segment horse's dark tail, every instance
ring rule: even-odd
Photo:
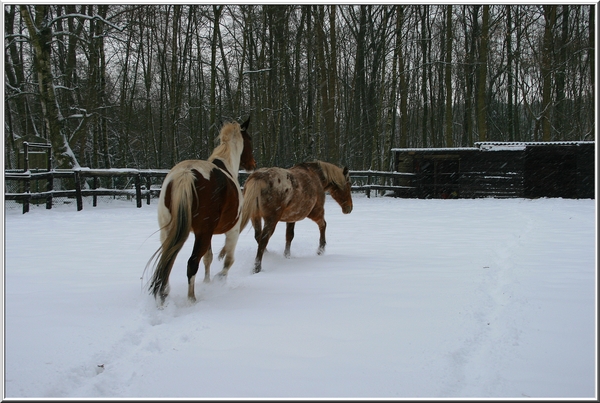
[[[192,223],[192,208],[195,192],[195,174],[190,170],[184,170],[176,173],[169,183],[163,184],[163,191],[168,192],[160,198],[158,208],[159,222],[167,222],[161,226],[161,246],[151,258],[149,263],[153,260],[157,261],[149,290],[155,298],[159,293],[163,299],[166,295],[169,275],[177,255],[183,246],[189,235]]]
[[[240,228],[240,232],[244,229],[250,219],[257,214],[260,209],[261,200],[260,200],[262,191],[267,185],[265,181],[261,179],[257,179],[251,176],[246,181],[244,185],[244,197]]]

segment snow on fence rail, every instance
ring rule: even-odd
[[[164,169],[101,169],[80,168],[69,170],[56,170],[36,172],[30,170],[24,171],[5,171],[5,200],[13,200],[23,203],[23,213],[29,212],[29,206],[32,201],[45,200],[47,209],[51,209],[55,197],[75,198],[78,212],[83,209],[83,197],[93,197],[93,206],[96,206],[98,196],[122,196],[135,197],[138,209],[142,206],[144,197],[148,206],[152,197],[157,197],[160,191],[160,186],[152,186],[153,178],[161,183],[170,170]],[[397,192],[410,191],[415,188],[408,186],[399,186],[394,184],[398,178],[414,177],[416,174],[406,173],[367,170],[369,171],[350,171],[353,191],[364,191],[369,198],[372,190],[377,191],[392,190]],[[114,181],[116,177],[127,179],[126,184],[120,187],[113,186],[109,188],[100,186],[101,179]],[[42,183],[43,190],[31,191],[31,181],[37,181]],[[249,173],[240,170],[240,182],[242,186]],[[18,192],[8,192],[7,182],[13,182],[12,188],[20,188]],[[55,189],[56,180],[60,181],[60,187],[70,187],[70,189]],[[86,181],[91,178],[91,184]]]

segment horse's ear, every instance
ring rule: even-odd
[[[347,166],[346,165],[343,169],[343,172],[344,176],[348,176],[349,174],[349,170]]]
[[[250,115],[247,120],[243,123],[242,123],[241,127],[242,131],[246,131],[248,128],[250,121]]]

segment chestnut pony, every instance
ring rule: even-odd
[[[192,254],[187,263],[188,297],[191,302],[196,300],[194,290],[195,278],[202,256],[205,267],[204,282],[210,282],[210,267],[213,257],[211,245],[212,234],[226,234],[225,244],[219,255],[220,259],[225,257],[223,270],[217,275],[222,278],[226,277],[229,269],[234,261],[234,253],[240,230],[240,220],[242,204],[242,195],[238,179],[238,169],[254,170],[256,166],[252,151],[252,141],[247,131],[249,119],[241,125],[237,123],[224,123],[218,138],[220,142],[207,161],[201,160],[185,160],[174,166],[163,181],[158,204],[158,219],[160,230],[161,245],[149,261],[155,260],[155,267],[149,290],[155,297],[160,296],[162,305],[169,291],[168,279],[176,257],[192,231],[195,237]]]
[[[351,195],[351,186],[348,167],[341,168],[326,162],[317,161],[301,163],[289,169],[275,167],[259,169],[249,176],[244,185],[244,199],[240,231],[244,229],[250,219],[252,223],[258,247],[255,263],[254,272],[261,272],[262,256],[278,222],[282,221],[287,223],[286,232],[286,243],[284,255],[289,258],[291,242],[294,236],[295,223],[307,217],[316,222],[320,231],[318,254],[324,253],[326,242],[325,236],[326,224],[324,216],[325,191],[328,191],[341,207],[344,214],[350,213],[353,207]],[[264,228],[260,223],[264,219]]]

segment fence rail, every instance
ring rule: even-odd
[[[352,191],[365,191],[366,197],[370,197],[371,191],[394,191],[397,196],[404,195],[414,194],[415,188],[412,184],[413,180],[416,179],[417,175],[413,173],[382,171],[374,171],[370,170],[362,171],[357,170],[355,171],[350,171],[351,178],[356,182],[363,182],[360,184],[352,184]],[[412,185],[399,185],[400,180],[402,180]]]
[[[162,181],[170,170],[152,169],[143,170],[133,169],[97,169],[81,168],[69,170],[57,170],[37,172],[29,170],[24,172],[10,171],[5,171],[5,200],[12,200],[22,202],[23,206],[23,213],[28,213],[31,201],[46,200],[46,209],[51,209],[53,204],[53,198],[60,197],[75,198],[78,211],[83,210],[83,197],[93,197],[93,206],[97,206],[97,196],[128,196],[136,199],[137,208],[142,207],[144,198],[149,206],[152,197],[158,197],[161,187],[152,187],[153,179]],[[350,171],[350,176],[353,183],[351,191],[364,191],[368,198],[372,191],[381,191],[410,192],[415,189],[411,186],[397,185],[398,180],[414,178],[415,174],[409,173],[374,171]],[[109,188],[100,186],[101,178],[113,179],[118,178],[133,180],[133,187]],[[46,181],[46,190],[31,192],[31,181]],[[55,189],[56,180],[65,180],[73,185],[71,189]],[[7,191],[9,181],[22,184],[22,191],[16,192]],[[239,174],[240,183],[243,184],[250,173],[241,170]],[[87,179],[92,179],[89,185]]]

